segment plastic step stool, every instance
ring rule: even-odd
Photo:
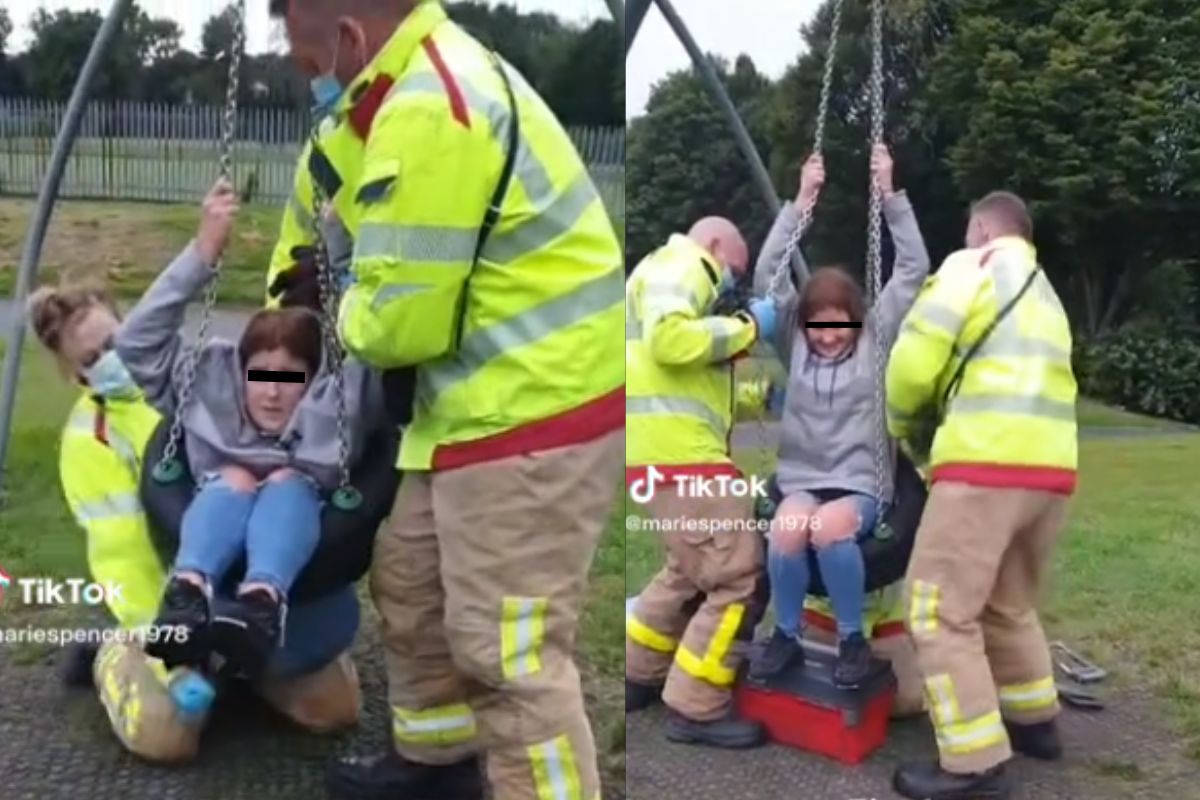
[[[743,675],[735,694],[735,703],[740,714],[763,725],[770,739],[777,743],[826,756],[847,764],[858,764],[885,743],[890,715],[896,696],[896,680],[888,663],[875,659],[870,677],[857,688],[850,690],[836,688],[832,679],[835,651],[827,646],[805,642],[806,663],[765,682],[756,682]],[[759,645],[751,648],[751,658],[756,655]]]

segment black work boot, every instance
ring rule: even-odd
[[[233,608],[213,617],[210,627],[210,637],[213,650],[225,657],[229,663],[247,677],[253,679],[261,676],[271,655],[281,642],[286,613],[286,602],[278,602],[267,589],[256,588],[239,595]]]
[[[339,759],[328,773],[326,784],[331,795],[344,800],[458,800],[484,800],[483,779],[479,760],[474,757],[448,765],[436,766],[420,764],[407,760],[392,749],[385,754],[366,758],[350,757]]]
[[[774,628],[771,636],[764,647],[751,662],[749,669],[749,678],[760,681],[771,679],[785,672],[789,667],[804,665],[804,651],[796,637],[785,633],[778,628]]]
[[[738,749],[757,747],[764,742],[765,734],[761,725],[757,722],[740,719],[731,712],[721,718],[710,721],[699,721],[690,719],[672,711],[666,725],[666,737],[672,742],[706,745],[719,748]]]
[[[1019,725],[1006,720],[1005,725],[1013,750],[1030,757],[1048,761],[1060,759],[1064,749],[1054,720],[1035,724]]]
[[[625,712],[636,712],[652,706],[661,701],[662,685],[647,685],[634,682],[626,678],[625,683]]]
[[[872,656],[870,647],[861,632],[856,632],[839,641],[838,652],[833,671],[833,682],[840,689],[855,689],[871,674]]]
[[[60,675],[65,685],[74,688],[90,688],[94,687],[93,669],[95,660],[99,649],[98,645],[85,642],[76,643],[65,649],[60,668]]]
[[[1006,800],[1011,796],[1012,788],[1003,763],[983,773],[975,774],[957,774],[944,771],[937,762],[913,762],[898,766],[893,779],[893,788],[901,795],[912,800]]]
[[[207,590],[174,575],[168,581],[158,615],[153,624],[152,635],[148,636],[144,649],[148,656],[162,660],[168,669],[178,666],[200,666],[208,659],[207,630],[210,623],[210,596]]]

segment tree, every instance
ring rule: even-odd
[[[1200,209],[1200,64],[1193,51],[1200,34],[1200,6],[1181,0],[1126,0],[1119,2],[1032,0],[1017,5],[995,0],[964,0],[958,6],[958,32],[936,56],[923,112],[930,126],[946,133],[952,143],[945,155],[964,194],[971,197],[997,187],[1009,187],[1028,199],[1035,214],[1042,257],[1050,273],[1068,286],[1078,325],[1090,336],[1119,323],[1140,275],[1173,258],[1196,258],[1195,220]]]
[[[614,22],[599,19],[580,34],[570,38],[560,57],[560,62],[543,68],[547,76],[545,92],[545,99],[558,115],[576,125],[613,126],[623,124],[623,91],[620,99],[613,90],[624,71],[621,43]]]
[[[770,226],[771,215],[750,179],[749,169],[718,109],[711,102],[698,78],[691,72],[675,72],[654,86],[644,115],[631,122],[626,162],[627,186],[626,259],[630,270],[650,251],[664,243],[671,233],[683,232],[700,217],[715,214],[725,216],[737,223],[754,250]],[[770,154],[764,116],[770,83],[758,73],[749,57],[741,56],[731,75],[726,63],[713,59],[761,154]]]
[[[7,41],[13,30],[13,26],[9,12],[6,7],[0,7],[0,60],[4,59],[7,52]]]

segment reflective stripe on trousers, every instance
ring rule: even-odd
[[[582,784],[575,757],[568,738],[564,735],[529,747],[529,756],[533,771],[538,800],[584,800]]]
[[[692,677],[718,687],[727,687],[732,685],[736,676],[736,671],[723,665],[723,661],[729,653],[745,612],[745,604],[733,603],[728,606],[723,613],[717,629],[713,634],[703,659],[697,656],[682,645],[676,651],[675,662],[683,671]]]
[[[476,736],[476,725],[474,715],[468,705],[460,703],[420,710],[393,707],[393,734],[397,740],[408,744],[451,745],[467,742]]]
[[[548,602],[546,597],[529,598],[515,597],[504,597],[502,604],[501,635],[501,651],[502,673],[508,679],[535,674],[541,669],[540,651],[544,640],[546,614]]]

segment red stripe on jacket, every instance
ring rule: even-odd
[[[366,140],[371,128],[374,119],[387,96],[394,82],[392,77],[382,73],[374,79],[354,104],[348,113],[348,121],[360,139]]]
[[[999,488],[1015,488],[1046,491],[1066,495],[1074,494],[1077,483],[1077,472],[1073,469],[1039,466],[1027,466],[989,463],[948,463],[934,467],[931,473],[932,481],[954,481],[976,486]]]
[[[837,624],[835,619],[812,609],[805,609],[805,619],[808,624],[820,630],[833,633],[837,633]],[[875,625],[872,630],[872,640],[887,638],[906,633],[905,623],[897,620],[892,620]]]
[[[625,419],[625,387],[621,386],[611,392],[568,411],[500,433],[471,441],[440,445],[434,449],[432,464],[433,470],[447,470],[484,462],[587,442],[624,427]]]
[[[442,82],[448,95],[452,114],[465,128],[470,129],[469,116],[464,96],[457,82],[447,66],[438,49],[431,37],[426,37],[422,42],[422,46],[430,59]]]
[[[109,442],[107,434],[106,413],[104,405],[99,404],[94,419],[94,435],[96,439],[104,445],[108,446]]]

